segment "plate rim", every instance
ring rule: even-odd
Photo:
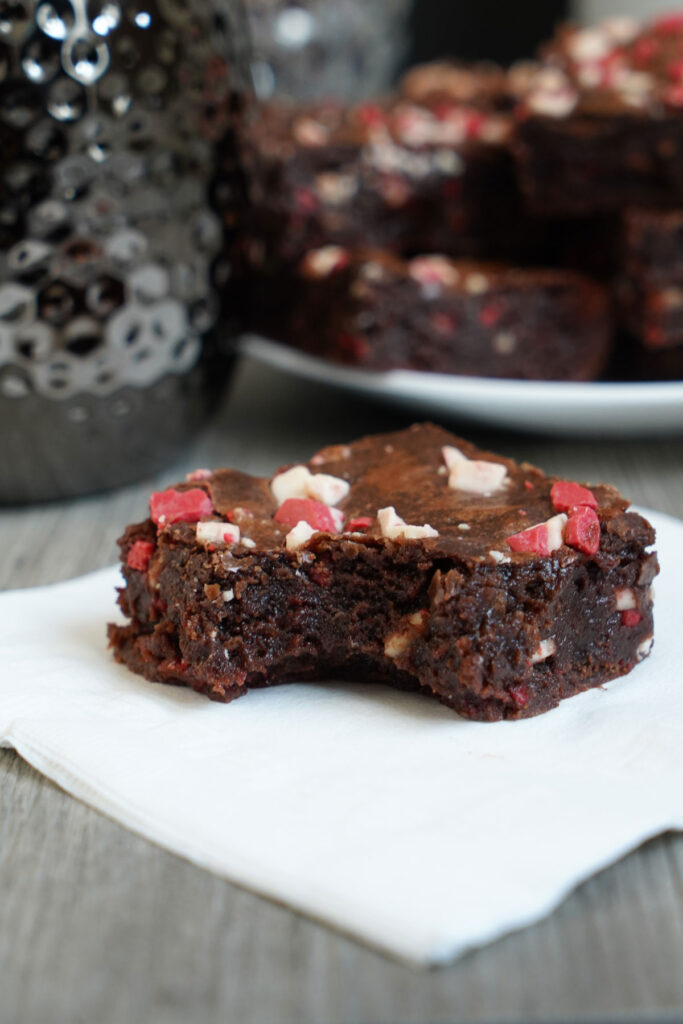
[[[593,405],[595,401],[617,407],[627,402],[641,406],[683,403],[683,381],[611,382],[580,382],[540,381],[477,377],[400,369],[383,371],[344,366],[251,332],[238,338],[239,352],[292,372],[300,373],[309,378],[324,378],[327,383],[363,386],[384,394],[398,394],[417,397],[434,392],[450,391],[454,396],[509,397],[555,399],[576,406]]]

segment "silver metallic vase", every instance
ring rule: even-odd
[[[229,234],[238,222],[242,203],[235,132],[243,95],[247,63],[245,22],[240,0],[0,0],[0,501],[11,502],[66,496],[121,484],[154,471],[188,440],[206,416],[224,369],[214,340],[220,316],[219,288],[229,277]]]

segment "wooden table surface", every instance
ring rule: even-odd
[[[548,920],[467,955],[450,967],[424,972],[395,963],[329,930],[198,869],[130,833],[61,792],[7,750],[0,753],[0,1024],[187,1024],[390,1024],[469,1021],[591,1020],[683,1020],[683,835],[661,836],[579,888]],[[282,463],[302,459],[323,444],[409,423],[407,413],[284,377],[244,360],[216,422],[182,459],[153,482],[170,483],[194,466],[229,464],[266,474]],[[143,517],[152,480],[122,491],[79,501],[0,513],[0,587],[23,587],[65,579],[114,562],[116,538],[127,521]],[[574,442],[463,429],[474,440],[510,455],[534,461],[550,472],[592,481],[609,480],[639,504],[683,516],[683,439],[642,442]]]

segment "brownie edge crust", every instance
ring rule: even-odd
[[[229,701],[255,687],[295,681],[338,679],[375,682],[428,692],[466,718],[489,721],[533,716],[554,707],[560,700],[627,673],[650,652],[653,640],[652,581],[658,571],[653,528],[609,485],[587,487],[544,475],[540,470],[484,451],[429,424],[321,450],[308,464],[287,468],[268,481],[231,470],[198,471],[176,487],[152,496],[150,519],[128,527],[120,541],[125,583],[118,600],[129,624],[108,626],[114,657],[149,680],[190,686],[216,700]]]

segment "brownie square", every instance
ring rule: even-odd
[[[230,701],[252,688],[300,680],[343,679],[380,682],[430,694],[465,717],[486,721],[526,717],[548,710],[564,698],[627,673],[651,651],[653,632],[651,583],[658,570],[652,527],[609,485],[587,487],[545,476],[540,470],[479,449],[437,427],[420,424],[408,430],[323,449],[306,464],[286,468],[270,479],[254,478],[234,470],[198,471],[178,486],[151,496],[149,519],[129,527],[120,541],[125,582],[119,602],[129,624],[109,626],[109,638],[116,659],[151,680],[187,685],[217,700]]]
[[[609,213],[629,205],[670,205],[683,200],[683,17],[663,17],[645,26],[630,18],[612,18],[593,28],[563,27],[545,49],[539,69],[530,79],[518,111],[519,122],[516,144],[521,183],[531,209],[543,216],[584,216]]]
[[[608,359],[612,338],[612,325],[606,291],[586,278],[565,270],[516,268],[508,265],[451,260],[441,255],[420,256],[405,262],[384,251],[351,251],[332,245],[307,253],[287,287],[288,303],[265,296],[258,306],[262,316],[255,325],[260,331],[317,355],[371,369],[409,369],[491,377],[577,381],[596,379]]]

